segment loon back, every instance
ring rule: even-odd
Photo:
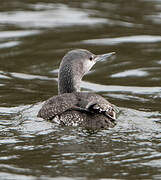
[[[71,125],[75,126],[79,125],[84,127],[87,128],[95,129],[104,128],[114,127],[116,118],[116,111],[113,105],[110,103],[105,99],[99,95],[93,93],[78,92],[74,93],[66,93],[59,95],[53,97],[46,101],[40,110],[37,116],[47,120],[52,120],[57,123],[63,125],[67,125],[67,126]]]

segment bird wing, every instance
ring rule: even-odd
[[[70,93],[66,93],[52,97],[45,102],[42,107],[38,113],[38,115],[37,116],[47,120],[54,118],[56,115],[60,115],[61,114],[67,110],[70,109],[77,104],[77,99],[75,95],[76,94]]]
[[[116,119],[116,113],[118,112],[117,108],[100,95],[92,93],[79,93],[78,96],[80,96],[79,106],[84,108],[89,111],[92,112],[100,114],[103,114],[113,121],[117,120]]]

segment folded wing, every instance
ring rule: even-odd
[[[38,113],[38,115],[37,116],[47,120],[52,119],[57,115],[59,115],[66,111],[66,110],[70,109],[77,104],[77,99],[75,95],[76,94],[70,93],[66,93],[52,97],[45,102],[42,107]]]

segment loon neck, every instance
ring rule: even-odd
[[[64,64],[60,66],[60,68],[58,78],[58,92],[59,94],[68,93],[79,92],[80,90],[80,84],[83,76],[80,70],[78,69],[74,69],[71,65],[65,64],[64,66]]]

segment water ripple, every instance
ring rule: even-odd
[[[16,46],[20,44],[20,42],[18,41],[9,41],[11,42],[0,43],[0,49],[7,48],[15,47]]]
[[[149,73],[141,69],[133,69],[131,70],[127,70],[119,73],[113,74],[112,73],[111,77],[116,78],[124,77],[135,76],[141,77],[149,75],[147,74]]]
[[[161,42],[161,36],[149,35],[139,35],[135,36],[128,36],[113,38],[107,38],[99,39],[85,40],[81,42],[84,44],[96,44],[109,45],[113,45],[123,43],[152,43]]]
[[[161,87],[149,87],[133,86],[122,86],[118,85],[117,87],[117,85],[113,86],[109,85],[103,85],[89,82],[85,82],[85,80],[82,84],[83,89],[84,88],[98,92],[130,92],[138,94],[152,94],[159,93],[161,91]]]
[[[14,24],[21,27],[26,28],[44,28],[59,27],[63,26],[80,25],[89,25],[106,23],[108,21],[104,18],[98,18],[90,17],[89,15],[89,11],[87,11],[80,9],[71,8],[67,6],[63,5],[61,7],[60,3],[57,7],[55,3],[54,6],[51,10],[51,8],[47,9],[45,8],[42,10],[38,11],[12,11],[12,14],[5,12],[1,12],[0,15],[0,23],[6,24]]]
[[[55,78],[50,78],[46,76],[33,75],[29,74],[21,73],[12,72],[11,74],[10,72],[11,77],[23,79],[30,80],[36,79],[45,80],[55,80]]]
[[[15,31],[1,31],[0,34],[1,41],[3,39],[12,38],[16,38],[28,36],[34,35],[40,33],[40,31],[36,30],[29,30],[31,31],[27,30],[19,30]]]

